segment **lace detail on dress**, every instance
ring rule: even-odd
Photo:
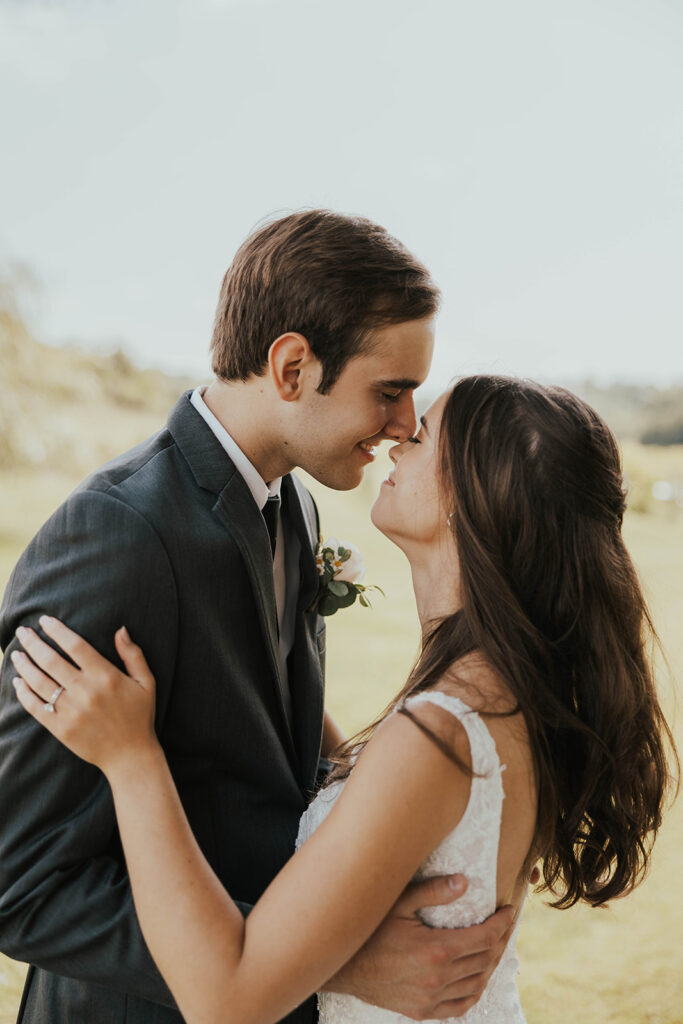
[[[425,701],[437,704],[457,717],[468,735],[474,776],[471,781],[470,797],[464,814],[457,826],[425,860],[416,873],[415,880],[451,873],[464,873],[468,879],[468,888],[463,897],[451,904],[423,909],[422,918],[428,925],[442,927],[463,927],[482,922],[495,911],[498,848],[503,799],[502,772],[494,741],[483,720],[459,698],[436,691],[418,693],[405,701],[406,708]],[[450,1020],[470,1024],[524,1024],[525,1020],[519,1001],[515,981],[518,965],[515,953],[516,927],[504,954],[478,1004],[462,1016]],[[332,993],[320,993],[318,997],[321,1024],[404,1024],[408,1018],[364,1002],[354,997]],[[321,791],[302,816],[296,846],[300,846],[324,820],[343,789],[346,780],[339,780]]]

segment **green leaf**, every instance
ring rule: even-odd
[[[317,610],[320,615],[325,616],[329,616],[335,614],[338,608],[337,602],[331,597],[326,595],[319,602]]]
[[[349,588],[347,582],[333,580],[328,583],[327,588],[331,594],[339,598],[344,597],[347,593]]]
[[[357,595],[356,588],[350,587],[346,595],[342,597],[336,597],[335,600],[339,608],[347,607],[351,605],[355,602]]]

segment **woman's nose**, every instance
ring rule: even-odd
[[[392,462],[396,464],[401,454],[402,443],[399,443],[390,448],[388,452],[389,457]]]

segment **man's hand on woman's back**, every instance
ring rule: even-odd
[[[353,995],[365,1001],[417,1020],[442,1019],[461,1016],[478,1001],[500,959],[509,939],[514,922],[514,909],[510,906],[502,908],[480,925],[460,929],[430,928],[417,917],[418,909],[450,903],[464,894],[468,883],[463,876],[446,876],[429,879],[409,885],[385,920],[359,951],[325,986],[326,990]]]

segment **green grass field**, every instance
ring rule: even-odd
[[[654,853],[650,877],[633,896],[604,911],[579,908],[561,912],[548,909],[538,896],[527,903],[519,941],[521,965],[520,990],[529,1024],[683,1024],[683,901],[680,878],[683,861],[683,802],[679,800],[668,814]],[[387,597],[376,596],[372,611],[355,606],[328,620],[328,707],[347,731],[355,730],[373,717],[401,686],[417,651],[418,631],[407,566],[402,557],[369,523],[368,511],[388,464],[382,456],[358,491],[340,495],[312,485],[321,510],[325,533],[356,544],[366,557],[368,583],[380,584]],[[683,511],[654,508],[647,514],[628,513],[625,529],[627,540],[642,577],[671,666],[671,675],[661,674],[662,695],[683,748],[683,733],[673,679],[683,677]],[[77,481],[61,476],[0,474],[0,582],[2,586],[26,541]],[[683,473],[683,449],[645,449],[633,447],[626,451],[627,468],[645,496],[649,479]],[[0,957],[0,1024],[14,1022],[24,970],[22,966]]]

